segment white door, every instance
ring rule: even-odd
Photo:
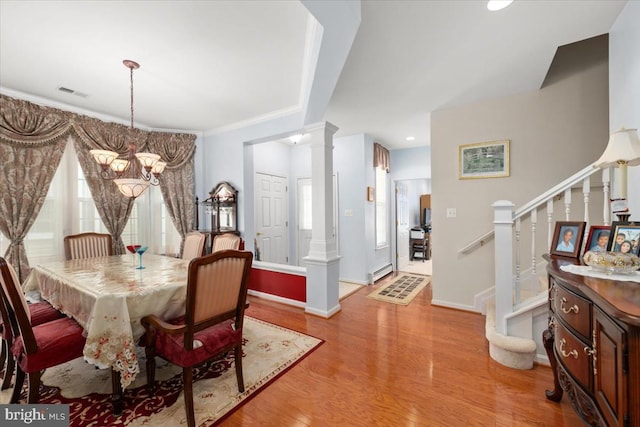
[[[261,261],[283,264],[288,264],[288,225],[287,178],[260,173],[256,173],[255,182],[255,219],[256,241]]]
[[[398,271],[402,271],[409,263],[409,238],[410,234],[409,215],[408,185],[404,183],[398,182],[396,185],[396,224],[397,228],[396,232],[397,268]]]

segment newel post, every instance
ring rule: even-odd
[[[505,316],[512,311],[513,303],[513,218],[514,205],[511,201],[501,200],[493,203],[494,213],[495,257],[495,322],[496,332],[500,334],[506,335],[506,323]]]

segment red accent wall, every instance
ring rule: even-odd
[[[249,282],[248,289],[285,298],[306,303],[306,277],[304,276],[289,274],[285,273],[252,268],[249,277]]]

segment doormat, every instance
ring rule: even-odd
[[[430,278],[425,276],[404,275],[399,276],[391,283],[369,294],[368,297],[378,300],[403,305],[407,305],[414,299],[416,295],[430,283]]]

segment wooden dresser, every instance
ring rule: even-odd
[[[547,268],[549,280],[549,327],[543,334],[543,340],[554,374],[554,389],[546,392],[547,398],[557,402],[566,391],[573,407],[588,425],[601,426],[619,426],[640,427],[640,283],[636,282],[606,280],[573,274],[560,270],[563,264],[578,264],[580,261],[557,257],[547,257],[549,262]]]

